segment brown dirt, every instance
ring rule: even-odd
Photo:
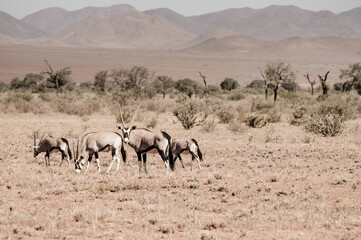
[[[200,127],[185,132],[179,124],[173,124],[169,113],[160,115],[159,127],[175,138],[196,138],[204,154],[203,169],[190,171],[190,156],[183,157],[187,169],[182,169],[177,161],[176,170],[166,177],[164,167],[159,156],[153,155],[148,158],[149,176],[138,172],[137,160],[133,150],[127,147],[128,159],[127,164],[121,164],[120,172],[108,174],[104,172],[110,161],[109,153],[100,155],[103,172],[98,173],[94,161],[88,173],[75,174],[73,165],[59,167],[60,154],[51,155],[51,167],[45,167],[42,155],[34,160],[30,148],[32,131],[39,129],[50,132],[55,136],[64,136],[73,144],[84,126],[88,126],[87,131],[106,131],[115,129],[115,118],[109,114],[93,115],[86,123],[78,117],[59,114],[0,114],[0,190],[0,238],[56,239],[243,239],[361,239],[361,178],[361,164],[359,150],[361,140],[360,120],[348,121],[342,135],[330,139],[305,133],[301,127],[290,126],[286,121],[268,126],[262,129],[247,129],[241,133],[235,134],[222,124],[218,124],[214,132],[205,134]]]

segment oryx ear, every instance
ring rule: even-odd
[[[135,130],[137,127],[136,126],[132,126],[131,130]]]

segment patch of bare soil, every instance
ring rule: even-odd
[[[135,152],[127,146],[128,160],[126,164],[122,164],[119,172],[104,173],[111,159],[110,153],[102,153],[100,157],[102,172],[98,173],[94,161],[87,173],[76,174],[73,163],[69,168],[66,163],[59,167],[60,153],[51,155],[51,166],[46,168],[42,154],[34,160],[29,146],[32,142],[32,131],[39,129],[50,132],[53,136],[64,136],[73,144],[84,126],[88,126],[87,131],[107,131],[116,129],[114,117],[109,115],[94,115],[85,123],[78,117],[59,114],[45,115],[21,114],[2,114],[0,118],[0,222],[0,238],[63,239],[243,239],[361,239],[361,163],[359,151],[361,140],[360,120],[350,120],[342,134],[331,139],[305,133],[301,127],[295,127],[283,122],[271,125],[261,129],[248,129],[238,134],[233,133],[224,125],[218,124],[214,132],[205,134],[200,127],[185,132],[179,124],[173,124],[167,114],[161,115],[162,130],[166,130],[173,138],[196,138],[204,155],[203,168],[190,170],[190,156],[183,157],[186,168],[182,169],[180,163],[176,161],[176,170],[166,177],[161,157],[154,155],[148,157],[149,176],[139,172]]]

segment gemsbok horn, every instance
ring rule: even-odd
[[[122,156],[124,162],[126,162],[126,153],[124,149],[123,142],[121,135],[115,132],[92,132],[94,133],[89,133],[85,135],[82,139],[81,153],[79,157],[79,141],[77,144],[77,150],[75,154],[75,166],[76,172],[80,172],[84,165],[86,160],[89,160],[86,169],[87,172],[93,155],[95,155],[97,165],[99,173],[101,171],[99,163],[99,157],[98,152],[106,152],[111,151],[112,155],[112,161],[107,170],[108,174],[111,169],[116,159],[117,163],[116,171],[118,171],[120,162],[119,147],[121,148],[121,152]]]
[[[193,165],[194,159],[196,159],[198,164],[199,169],[201,169],[200,161],[203,161],[203,155],[196,140],[195,139],[185,140],[179,139],[176,139],[172,140],[172,151],[174,156],[175,154],[174,163],[178,157],[183,168],[184,168],[183,162],[181,157],[181,153],[187,153],[191,155],[192,157],[192,161],[191,170],[193,169]]]
[[[174,168],[174,164],[173,157],[171,149],[171,137],[167,133],[163,131],[157,132],[153,132],[147,129],[141,128],[137,128],[136,126],[132,126],[132,123],[137,112],[141,104],[140,104],[135,112],[131,121],[130,122],[128,127],[126,127],[124,121],[120,105],[119,104],[119,109],[122,121],[122,126],[117,126],[117,128],[121,130],[123,134],[123,138],[125,143],[129,144],[135,151],[137,155],[138,159],[139,168],[139,172],[141,172],[142,160],[143,157],[143,164],[145,173],[148,174],[146,166],[147,157],[147,153],[155,154],[159,153],[165,165],[166,169],[166,174],[168,174],[169,166],[173,172]]]
[[[50,153],[56,152],[60,151],[62,155],[62,160],[61,158],[60,167],[65,157],[67,159],[68,163],[69,167],[70,165],[70,159],[72,159],[72,154],[69,145],[68,141],[64,138],[56,138],[49,136],[44,139],[45,132],[42,136],[40,140],[38,145],[37,146],[36,139],[36,135],[34,131],[34,157],[35,159],[39,153],[45,152],[45,162],[46,166],[50,166]],[[68,153],[67,155],[66,150],[66,148]]]

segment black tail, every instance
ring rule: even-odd
[[[196,144],[197,148],[197,154],[201,161],[203,161],[203,156],[198,144],[196,140],[194,139],[190,139]]]
[[[72,154],[69,144],[68,140],[64,138],[61,138],[66,144],[67,145],[68,153],[70,160],[72,159]]]
[[[123,160],[124,164],[126,161],[127,155],[125,149],[124,150],[124,146],[122,143],[121,148],[121,153]]]
[[[172,152],[171,142],[171,138],[170,135],[165,132],[162,132],[163,136],[167,138],[168,142],[168,153],[169,163],[172,171],[174,171],[174,160]]]

